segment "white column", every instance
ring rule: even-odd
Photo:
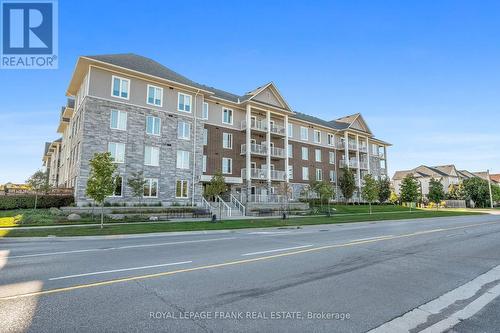
[[[366,138],[367,148],[367,161],[368,173],[371,174],[372,174],[371,169],[371,165],[370,161],[371,155],[371,141],[370,143],[369,138]]]
[[[250,105],[247,105],[246,110],[246,170],[247,192],[247,202],[251,192],[251,109]]]
[[[361,176],[360,161],[360,157],[359,146],[360,148],[359,141],[359,135],[356,135],[356,145],[357,149],[356,151],[357,169],[358,187],[358,198],[359,202],[361,200],[360,196],[361,192]]]
[[[288,115],[285,115],[284,121],[285,131],[284,147],[285,149],[285,164],[286,180],[287,184],[289,181],[289,170],[288,172],[289,166],[289,159],[288,144],[289,146],[288,137]]]
[[[348,134],[346,131],[344,135],[345,155],[345,159],[348,170],[349,168],[349,149],[348,144],[349,146],[349,139]]]
[[[387,148],[384,144],[384,161],[385,171],[385,175],[386,179],[388,177],[388,173],[387,158]]]
[[[267,148],[266,162],[267,168],[267,173],[268,191],[270,191],[271,183],[271,127],[270,120],[271,122],[270,114],[271,116],[270,111],[266,111],[266,118],[267,130],[266,134]]]

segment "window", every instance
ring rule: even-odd
[[[292,144],[288,144],[288,157],[293,157],[293,146]]]
[[[319,149],[315,149],[315,161],[317,162],[321,162],[321,150]]]
[[[143,197],[148,198],[157,197],[158,195],[158,179],[154,178],[145,178],[144,190]]]
[[[115,180],[115,184],[114,191],[112,196],[115,197],[121,197],[122,195],[122,187],[123,181],[121,176],[116,176]]]
[[[222,118],[222,122],[226,124],[233,124],[233,110],[225,108],[223,108]]]
[[[333,146],[334,146],[334,135],[332,134],[327,134],[327,141],[328,145]]]
[[[163,88],[157,87],[152,85],[148,85],[147,88],[147,104],[158,106],[162,107],[163,92]]]
[[[335,153],[331,151],[329,153],[329,163],[331,164],[335,164]]]
[[[232,174],[232,159],[230,158],[222,158],[222,173],[227,174]]]
[[[110,124],[110,128],[113,129],[122,130],[126,130],[127,124],[127,113],[123,111],[113,110],[111,110]]]
[[[321,132],[318,130],[314,130],[314,142],[317,143],[321,143]]]
[[[321,181],[323,180],[322,173],[322,169],[316,169],[316,179],[317,181]]]
[[[190,153],[187,151],[178,150],[177,153],[177,168],[184,169],[189,169],[190,159]]]
[[[204,128],[206,129],[203,129],[203,144],[206,145],[208,144],[208,129]]]
[[[159,147],[145,146],[144,164],[146,165],[153,166],[159,166]]]
[[[117,143],[111,142],[108,145],[108,150],[111,154],[111,158],[113,162],[118,163],[124,163],[125,153],[125,144],[121,143]]]
[[[186,180],[177,180],[176,185],[176,198],[187,198],[188,196],[188,181]]]
[[[206,102],[203,103],[202,115],[202,119],[208,119],[209,111],[209,104]]]
[[[290,165],[288,167],[288,177],[289,179],[293,179],[293,167],[294,166]]]
[[[129,92],[130,80],[122,78],[116,76],[112,76],[112,96],[125,99],[129,99]]]
[[[309,172],[308,167],[302,167],[302,179],[305,180],[309,180]]]
[[[308,139],[308,128],[306,127],[301,126],[300,129],[300,136],[301,140],[303,140],[307,141]]]
[[[293,124],[290,124],[289,122],[288,127],[287,134],[289,137],[293,137]]]
[[[202,172],[206,173],[207,167],[207,156],[205,155],[203,155],[202,164]]]
[[[306,147],[302,147],[301,150],[302,160],[308,160],[308,148]]]
[[[230,133],[223,133],[223,148],[230,149],[232,149],[233,143],[233,135]]]
[[[178,111],[186,112],[190,113],[191,111],[191,100],[192,96],[190,95],[185,94],[181,93],[178,93]]]
[[[329,173],[330,182],[335,182],[335,172],[334,170],[330,170]]]
[[[158,117],[151,116],[147,116],[146,121],[146,133],[152,135],[160,135],[161,121],[162,120]]]
[[[190,134],[191,124],[183,121],[179,121],[178,124],[178,138],[180,139],[189,140],[190,138]]]

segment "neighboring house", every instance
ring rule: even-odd
[[[197,83],[148,58],[132,54],[117,54],[79,57],[66,94],[72,98],[62,110],[58,130],[63,135],[59,148],[57,186],[73,187],[77,204],[81,205],[90,201],[84,194],[89,172],[89,161],[96,152],[109,151],[118,167],[117,171],[120,178],[112,202],[128,202],[135,201],[125,179],[133,172],[143,171],[146,180],[143,202],[182,203],[199,203],[205,186],[216,172],[222,173],[233,194],[244,202],[266,202],[279,201],[280,184],[290,182],[294,198],[298,198],[306,185],[315,180],[331,181],[336,186],[341,167],[345,166],[354,169],[358,187],[364,174],[371,173],[377,179],[387,176],[387,147],[391,145],[375,137],[360,113],[329,121],[293,111],[273,83],[266,84],[243,95],[237,95]]]
[[[500,184],[500,174],[490,174],[490,179],[496,184]]]
[[[445,192],[448,192],[450,185],[457,184],[463,180],[475,177],[479,177],[487,180],[487,172],[470,172],[466,170],[457,170],[454,165],[430,166],[421,165],[421,166],[410,170],[396,171],[392,179],[392,183],[395,191],[399,196],[400,192],[400,188],[403,178],[409,174],[412,174],[421,185],[423,195],[428,195],[429,191],[429,183],[432,178],[439,180],[443,185]]]

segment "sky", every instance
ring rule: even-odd
[[[65,93],[78,57],[82,55],[121,53],[136,53],[153,59],[195,81],[238,94],[242,94],[272,80],[293,109],[328,120],[360,112],[376,137],[394,144],[388,150],[389,173],[422,165],[455,164],[459,169],[500,171],[500,1],[423,0],[391,1],[270,1],[76,1],[60,0],[59,5],[59,68],[55,70],[0,70],[0,182],[23,182],[42,165],[44,142],[56,139],[60,108],[65,102]]]

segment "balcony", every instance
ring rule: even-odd
[[[268,150],[267,145],[263,144],[251,144],[251,149],[250,153],[254,155],[265,156],[267,156],[267,152]],[[283,148],[271,147],[271,157],[278,158],[285,158],[285,152]],[[247,150],[246,148],[246,144],[242,144],[241,147],[241,153],[242,155],[246,154]]]
[[[368,147],[366,145],[362,144],[359,146],[359,151],[363,153],[367,153],[368,151]]]
[[[248,196],[248,201],[246,202],[267,203],[285,203],[287,200],[286,196],[282,195],[270,194],[253,194]],[[292,201],[292,200],[289,196],[288,201]]]
[[[266,133],[268,128],[265,120],[253,120],[255,119],[251,120],[251,124],[250,128],[253,130],[262,131]],[[241,123],[241,130],[246,130],[247,128],[247,121],[245,120],[244,119]]]
[[[280,125],[273,124],[270,126],[270,130],[271,134],[275,134],[280,136],[284,136],[286,135],[286,131],[285,127]]]
[[[350,160],[349,161],[349,168],[358,168],[358,164],[357,160],[353,159],[352,159]],[[347,164],[345,159],[341,159],[340,162],[339,166],[340,168],[347,167]]]
[[[345,149],[345,142],[341,140],[339,141],[337,141],[335,145],[336,148],[339,149]]]
[[[267,169],[251,168],[250,171],[250,175],[251,179],[266,180],[267,180]],[[285,181],[286,179],[286,175],[285,171],[275,170],[271,170],[271,180],[274,181]],[[246,168],[243,168],[241,171],[242,178],[246,180]]]
[[[348,145],[348,149],[351,150],[355,151],[359,149],[358,148],[356,142],[349,141]]]
[[[360,169],[363,169],[368,170],[368,162],[366,161],[360,161],[359,165]]]

